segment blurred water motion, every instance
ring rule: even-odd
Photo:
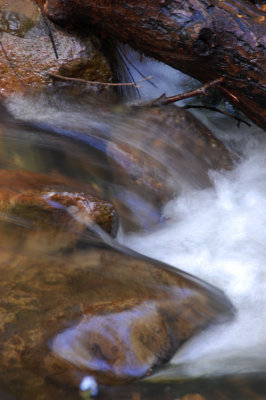
[[[219,287],[223,288],[237,309],[237,318],[230,323],[217,329],[214,327],[203,335],[197,337],[174,358],[170,367],[153,376],[155,381],[166,382],[177,377],[192,377],[186,385],[199,385],[206,398],[229,398],[234,399],[265,398],[266,389],[264,383],[266,366],[265,351],[266,347],[265,334],[265,255],[266,226],[265,202],[266,190],[265,171],[266,161],[265,157],[266,141],[265,132],[255,126],[247,127],[242,124],[239,128],[233,121],[219,114],[207,111],[196,114],[226,146],[239,152],[241,156],[232,171],[210,172],[209,176],[214,186],[201,190],[188,190],[166,205],[164,212],[164,218],[171,218],[171,223],[166,227],[144,235],[126,235],[124,240],[127,245],[140,252],[160,259],[198,276]],[[169,68],[161,64],[156,66],[156,61],[146,61],[148,68],[153,64],[152,70],[159,74],[168,73]],[[171,95],[172,85],[172,78],[176,71],[172,71],[169,79],[164,80],[164,90]],[[237,391],[229,383],[230,379],[223,376],[232,374],[232,382],[237,382]],[[149,92],[144,89],[144,95],[149,97]],[[212,387],[217,391],[214,395],[211,391]]]
[[[46,173],[56,172],[89,184],[97,193],[114,204],[119,212],[121,225],[126,230],[150,230],[162,220],[161,206],[187,188],[202,188],[211,185],[208,173],[209,169],[227,169],[232,167],[234,157],[221,142],[213,137],[210,131],[186,111],[173,107],[159,109],[147,108],[130,108],[117,102],[90,95],[84,102],[76,103],[66,89],[62,90],[39,94],[32,98],[14,101],[9,106],[19,117],[32,120],[31,125],[5,116],[6,121],[2,131],[2,160],[3,168],[20,169]]]
[[[85,106],[91,116],[87,117],[81,107],[72,121],[61,117],[67,113],[55,109],[44,117],[49,121],[37,120],[31,122],[16,120],[1,108],[0,140],[1,162],[0,202],[1,302],[1,379],[10,392],[24,400],[33,392],[36,399],[49,398],[49,385],[46,380],[64,385],[74,385],[77,389],[84,376],[93,373],[102,384],[126,383],[150,373],[151,369],[168,361],[183,343],[209,325],[227,320],[233,315],[233,307],[220,291],[192,277],[156,261],[142,257],[115,242],[103,229],[115,235],[117,229],[115,212],[108,200],[115,204],[121,223],[131,229],[145,230],[161,220],[162,205],[176,194],[174,168],[163,156],[171,145],[168,136],[171,124],[159,128],[165,135],[159,147],[153,144],[158,138],[158,123],[164,111],[145,110],[113,109],[110,103],[100,104],[96,102]],[[231,166],[231,157],[221,143],[208,135],[192,118],[191,132],[197,125],[202,145],[211,156],[202,162],[196,145],[192,158],[198,166],[199,173],[197,185],[209,186],[207,171],[212,159],[210,149],[222,152],[223,166]],[[181,159],[178,175],[186,174],[186,150]],[[142,159],[147,153],[147,136],[141,142],[141,129],[150,137],[150,153],[142,163]],[[191,168],[191,157],[187,157],[187,169]],[[185,113],[180,113],[181,120],[188,118]],[[196,184],[194,179],[187,184]],[[142,123],[134,125],[135,120]]]
[[[102,383],[126,382],[150,373],[150,369],[168,360],[181,344],[210,324],[223,321],[232,316],[232,305],[221,292],[197,279],[134,253],[115,242],[96,225],[83,220],[83,229],[77,231],[71,224],[65,225],[52,219],[52,229],[44,230],[40,241],[40,231],[28,216],[15,213],[2,210],[0,216],[1,287],[1,367],[0,389],[7,398],[46,400],[62,398],[73,400],[80,397],[76,389],[66,388],[70,383],[77,387],[91,369]],[[8,106],[21,118],[30,119],[31,123],[15,120],[2,110],[0,132],[1,171],[17,175],[20,184],[23,176],[46,176],[46,193],[59,193],[50,182],[57,179],[65,193],[89,193],[115,205],[123,228],[140,232],[152,230],[164,221],[177,219],[175,213],[164,213],[163,206],[178,194],[194,198],[212,185],[208,169],[231,169],[235,159],[222,143],[214,138],[191,118],[191,133],[181,136],[177,126],[189,123],[185,113],[172,108],[165,110],[125,109],[119,104],[92,98],[84,103],[71,100],[63,89],[63,93],[42,94],[36,98],[16,100]],[[100,388],[100,396],[109,398],[174,399],[195,394],[209,398],[219,391],[223,397],[233,400],[259,396],[259,383],[254,392],[250,390],[250,381],[246,392],[242,386],[235,388],[230,379],[224,379],[225,391],[215,378],[204,381],[195,390],[195,382],[164,385],[171,373],[160,385],[149,383],[131,385],[124,389]],[[74,225],[82,219],[75,213],[69,213]],[[35,189],[43,194],[43,186],[38,183]],[[19,192],[14,178],[11,190]],[[160,247],[151,243],[150,250],[155,252]],[[172,124],[175,130],[169,133]],[[65,211],[65,202],[61,211]]]
[[[79,249],[72,246],[69,250],[51,252],[49,246],[31,246],[28,242],[35,239],[30,228],[5,221],[0,224],[1,240],[0,248],[1,258],[0,268],[1,278],[0,288],[1,292],[1,338],[0,342],[1,360],[1,378],[8,389],[21,399],[27,399],[36,385],[40,385],[38,394],[33,395],[37,399],[47,395],[45,379],[78,387],[84,376],[91,372],[101,384],[126,383],[149,372],[154,366],[163,364],[171,358],[179,347],[192,336],[210,324],[224,321],[232,316],[232,306],[220,291],[192,277],[156,261],[144,258],[113,242],[112,247],[91,232],[92,240],[86,234],[88,249]],[[55,227],[53,248],[60,248],[61,238],[57,239]],[[32,379],[36,374],[36,381],[32,387]],[[69,232],[64,232],[66,239]]]

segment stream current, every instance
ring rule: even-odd
[[[187,189],[176,199],[167,204],[163,212],[168,223],[151,233],[133,234],[119,233],[119,241],[138,252],[163,261],[190,273],[222,289],[232,301],[238,311],[234,320],[221,326],[213,327],[194,339],[176,355],[169,366],[155,375],[155,379],[183,376],[221,375],[265,371],[266,367],[265,353],[266,347],[265,331],[266,285],[265,263],[266,259],[266,211],[266,138],[262,131],[254,125],[249,128],[243,124],[238,127],[235,120],[210,111],[194,111],[198,118],[209,127],[212,131],[228,148],[241,154],[240,160],[232,171],[222,172],[209,172],[214,187],[200,190]],[[131,62],[146,76],[152,75],[157,88],[145,81],[139,91],[141,99],[157,98],[165,91],[168,96],[196,87],[198,83],[167,66],[146,59],[140,62],[136,53],[128,51]],[[63,112],[51,118],[52,108],[40,111],[42,104],[22,103],[20,99],[14,99],[9,104],[9,109],[18,117],[43,120],[63,118],[67,121],[67,115]],[[131,65],[127,65],[134,79],[141,79],[138,73]],[[82,124],[82,118],[78,114],[71,119],[77,118],[78,124]],[[197,102],[189,100],[192,105]]]
[[[181,350],[172,361],[172,365],[169,369],[158,374],[194,376],[254,372],[266,369],[265,352],[266,348],[265,329],[266,290],[266,277],[265,265],[266,257],[266,136],[257,126],[248,127],[243,124],[238,128],[235,122],[220,114],[205,111],[195,113],[227,147],[241,153],[241,160],[232,172],[210,172],[213,187],[202,190],[187,190],[164,208],[164,216],[170,221],[167,226],[152,233],[141,235],[128,235],[122,238],[124,244],[141,253],[165,262],[184,270],[222,289],[229,297],[237,309],[236,318],[232,322],[213,328],[196,338]],[[148,60],[138,64],[138,54],[129,49],[133,62],[144,75],[152,74],[158,88],[147,85],[139,90],[143,98],[155,98],[164,92],[169,96],[173,95],[196,85],[195,81],[165,65]],[[133,78],[137,79],[138,72],[132,70]],[[195,100],[190,100],[190,104],[195,104]]]

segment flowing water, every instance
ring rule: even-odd
[[[237,308],[237,316],[234,321],[222,327],[216,327],[197,338],[172,360],[172,365],[166,374],[199,376],[217,374],[253,372],[265,371],[266,365],[265,350],[266,352],[265,325],[266,294],[265,290],[266,280],[265,262],[266,258],[266,210],[266,138],[264,133],[256,127],[249,128],[242,124],[238,127],[223,116],[209,113],[204,115],[196,113],[228,147],[241,152],[241,160],[232,172],[209,172],[214,186],[208,189],[186,191],[176,199],[167,204],[164,210],[164,217],[169,220],[167,227],[145,235],[130,235],[123,237],[123,241],[130,247],[139,252],[166,262],[202,278],[208,282],[222,288]],[[143,74],[156,73],[156,66],[159,71],[154,82],[160,82],[157,93],[153,87],[150,94],[146,85],[142,95],[146,98],[162,94],[161,82],[167,82],[164,89],[168,96],[183,90],[171,83],[178,81],[187,84],[187,77],[163,65],[146,62]],[[135,65],[138,61],[138,55],[133,51]]]
[[[265,308],[266,304],[265,289],[266,272],[264,267],[266,253],[265,246],[266,234],[265,230],[266,218],[265,207],[266,185],[266,167],[265,140],[261,139],[253,148],[246,151],[244,158],[234,171],[227,173],[212,173],[213,188],[185,193],[165,207],[164,215],[171,220],[166,228],[147,235],[134,235],[124,238],[126,244],[139,252],[159,259],[183,269],[223,289],[236,306],[238,313],[235,321],[225,326],[214,329],[203,335],[173,360],[174,364],[182,366],[182,373],[195,375],[231,372],[243,372],[258,371],[266,368],[265,351],[266,347],[265,334]]]
[[[174,381],[178,378],[187,379],[189,383],[161,387],[150,395],[148,382],[141,387],[136,386],[131,389],[132,398],[138,399],[140,390],[144,398],[168,398],[170,393],[180,396],[187,394],[187,384],[191,393],[203,391],[208,399],[208,387],[214,385],[218,391],[224,386],[223,380],[226,375],[249,374],[244,382],[259,379],[257,389],[264,380],[266,368],[265,310],[266,306],[266,273],[265,269],[266,253],[266,137],[261,130],[254,126],[250,128],[242,124],[238,127],[235,121],[223,115],[207,111],[201,112],[195,111],[198,117],[209,126],[216,136],[223,141],[228,148],[239,153],[239,160],[232,171],[208,172],[214,186],[202,189],[184,187],[181,194],[164,207],[163,215],[166,223],[152,232],[132,233],[119,232],[119,240],[127,246],[139,252],[170,264],[188,272],[222,289],[233,303],[238,313],[234,320],[221,326],[216,326],[204,332],[181,350],[174,358],[169,366],[153,375],[147,380],[158,382]],[[132,63],[140,69],[144,75],[154,75],[153,81],[158,87],[145,82],[139,90],[140,96],[145,99],[157,97],[164,92],[170,95],[195,87],[197,83],[166,66],[147,60],[140,62],[136,54],[128,50]],[[88,117],[78,106],[69,116],[66,103],[54,108],[41,98],[37,101],[16,99],[9,102],[9,108],[17,117],[41,121],[63,121],[63,126],[78,127],[81,132],[86,128]],[[105,397],[127,399],[127,390],[110,389]],[[93,121],[94,128],[108,133],[104,122],[94,116]],[[77,159],[85,160],[86,155],[72,148],[73,166]],[[228,398],[244,400],[246,395],[231,394]],[[134,79],[139,79],[138,72],[129,65]]]

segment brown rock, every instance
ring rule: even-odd
[[[32,249],[46,246],[46,251],[50,250],[53,251],[64,248],[75,246],[78,240],[82,240],[83,235],[85,235],[88,227],[97,224],[108,233],[115,237],[118,227],[118,216],[113,206],[109,203],[87,193],[77,192],[78,185],[61,176],[50,176],[42,174],[36,174],[26,171],[16,171],[0,170],[0,212],[5,220],[12,220],[19,225],[23,225],[29,227],[29,232],[25,240]],[[21,237],[18,232],[17,241],[21,242]],[[0,234],[2,236],[7,233],[2,231]]]
[[[117,244],[110,239],[108,245],[94,235],[90,239],[85,216],[85,224],[80,223],[91,197],[84,194],[84,186],[61,176],[51,176],[24,171],[2,170],[0,174],[0,293],[0,382],[4,382],[6,390],[10,391],[23,400],[34,398],[38,400],[55,398],[53,381],[77,387],[84,376],[88,374],[95,375],[99,382],[110,384],[126,383],[150,373],[152,368],[168,361],[185,342],[210,324],[223,321],[232,315],[232,306],[221,292],[188,275],[159,262],[140,256]],[[114,209],[104,202],[104,227],[106,222],[105,211],[109,212],[107,222]],[[76,244],[85,239],[88,247],[82,251]],[[4,133],[5,139],[9,138],[12,147],[12,135]],[[126,126],[131,126],[130,118],[126,116]],[[10,127],[9,116],[5,114],[6,124]],[[26,131],[19,130],[15,139]]]
[[[15,92],[20,92],[24,93],[28,90],[36,88],[51,83],[48,73],[52,73],[92,80],[107,82],[111,80],[111,73],[107,61],[94,44],[90,38],[83,38],[72,33],[70,34],[48,21],[53,37],[58,56],[57,60],[53,46],[48,34],[47,28],[36,3],[31,0],[13,0],[1,6],[0,17],[0,33],[2,31],[0,53],[0,90],[2,95],[7,96]]]
[[[223,321],[232,315],[232,307],[222,293],[190,276],[164,264],[141,256],[115,244],[113,248],[99,241],[86,250],[80,251],[51,258],[45,251],[33,254],[17,244],[13,248],[8,236],[9,246],[2,240],[0,245],[1,259],[6,261],[0,264],[1,281],[0,320],[1,335],[0,340],[0,366],[1,376],[8,382],[23,380],[24,391],[31,391],[31,381],[27,376],[27,371],[34,371],[37,377],[43,377],[69,385],[78,385],[84,376],[90,374],[94,375],[100,383],[113,384],[126,383],[149,374],[154,366],[161,365],[169,360],[183,343],[210,324]],[[12,230],[18,229],[13,225]]]

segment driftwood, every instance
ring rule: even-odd
[[[84,25],[93,24],[98,25],[101,30],[111,36],[129,44],[139,50],[178,69],[203,82],[214,80],[223,77],[223,82],[220,88],[227,98],[257,124],[264,128],[266,127],[265,98],[266,90],[265,67],[266,61],[265,12],[254,5],[243,0],[150,0],[143,2],[136,0],[94,0],[46,0],[44,7],[45,13],[55,22],[66,25],[75,23],[84,28]]]

